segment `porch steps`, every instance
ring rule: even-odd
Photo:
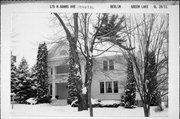
[[[54,106],[66,106],[67,104],[67,100],[52,100],[51,105]]]

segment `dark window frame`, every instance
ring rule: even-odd
[[[114,60],[109,60],[109,70],[114,70]]]
[[[104,82],[100,82],[100,93],[103,94],[105,93],[104,89],[105,85],[104,87]]]
[[[114,93],[118,93],[118,81],[113,81]]]
[[[100,88],[100,94],[104,94],[109,93],[107,94],[112,93],[119,93],[119,90],[118,81],[103,81],[105,82],[102,81],[98,84],[100,84],[99,87],[100,85],[99,90]],[[110,89],[109,87],[110,85]],[[108,90],[108,88],[109,88],[109,89]]]
[[[103,63],[103,71],[108,71],[108,62],[104,60]]]
[[[112,89],[113,91],[112,86],[112,81],[107,81],[105,82],[106,86],[106,93],[113,93],[113,92]]]

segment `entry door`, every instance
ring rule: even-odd
[[[66,83],[58,83],[56,84],[57,86],[57,95],[59,99],[67,99],[67,94]]]

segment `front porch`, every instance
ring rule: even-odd
[[[49,80],[51,85],[50,88],[50,95],[52,96],[52,100],[66,100],[67,98],[67,82],[69,73],[67,72],[65,73],[64,71],[62,74],[62,71],[59,71],[61,67],[59,65],[58,67],[54,66],[51,69],[51,74],[49,76]],[[61,70],[63,70],[62,68]]]
[[[51,91],[50,91],[52,95],[52,100],[66,100],[67,98],[67,91],[68,93],[67,88],[67,82],[58,82],[60,83],[56,82],[53,82],[51,87]]]
[[[53,63],[49,64],[50,65],[48,69],[49,69],[49,82],[50,84],[49,91],[50,89],[49,94],[53,97],[50,99],[55,100],[67,100],[67,96],[68,92],[67,86],[69,73],[68,68],[70,67],[66,64],[61,64],[62,62],[59,64],[59,61],[57,65],[56,62],[51,62]],[[81,64],[81,70],[82,74],[81,74],[83,82],[85,81],[85,77],[84,64]]]
[[[52,87],[51,85],[52,92],[51,90],[52,94],[51,105],[54,106],[66,106],[67,104],[67,83],[65,82],[61,82],[59,83],[52,83]]]

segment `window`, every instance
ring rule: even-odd
[[[104,82],[100,82],[100,93],[104,93]]]
[[[100,91],[101,95],[103,93],[118,93],[118,81],[108,81],[106,82],[100,82]]]
[[[109,64],[108,66],[108,61],[103,61],[103,69],[104,71],[108,71],[108,67],[109,65],[109,70],[114,70],[114,61],[113,60],[109,60]]]
[[[113,84],[114,82],[114,93],[118,93],[118,81],[114,81]]]
[[[62,65],[60,66],[56,66],[56,74],[68,73],[69,71],[69,66],[67,65]]]
[[[60,53],[60,55],[65,56],[63,55],[68,55],[68,52],[66,50],[62,50]]]
[[[107,61],[103,61],[103,70],[106,71],[108,70],[108,62]]]
[[[112,93],[112,82],[106,82],[106,93]]]
[[[109,60],[109,70],[114,70],[114,61],[113,60]]]

